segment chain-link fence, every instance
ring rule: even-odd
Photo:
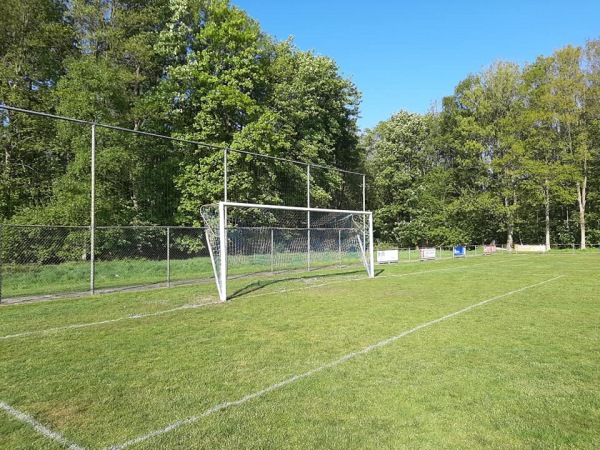
[[[271,155],[211,145],[193,140],[33,111],[0,104],[0,147],[6,156],[0,163],[3,175],[0,185],[0,223],[11,223],[0,230],[0,300],[109,290],[127,287],[169,284],[214,276],[202,228],[171,227],[175,224],[197,225],[201,224],[198,212],[202,205],[222,200],[237,202],[309,207],[365,210],[365,175],[309,162],[289,160]]]
[[[154,286],[164,286],[209,280],[214,276],[206,243],[204,229],[200,227],[154,227],[150,226],[126,227],[96,227],[93,250],[91,243],[91,231],[89,227],[0,225],[0,300],[4,301],[33,299],[41,297],[70,295]]]

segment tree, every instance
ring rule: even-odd
[[[452,137],[450,141],[453,149],[455,174],[460,181],[461,196],[469,200],[462,208],[475,214],[474,206],[478,204],[481,208],[478,221],[480,230],[487,230],[489,225],[484,222],[490,220],[498,221],[498,226],[494,229],[489,229],[487,236],[480,236],[485,240],[492,240],[496,234],[502,230],[506,231],[506,241],[509,248],[513,245],[516,215],[518,211],[519,183],[519,157],[521,150],[519,146],[519,120],[523,105],[520,70],[518,65],[501,61],[493,64],[479,74],[470,76],[458,85],[454,96],[445,100],[445,111],[446,133]]]
[[[529,151],[527,163],[532,179],[540,188],[544,206],[546,247],[550,246],[551,203],[553,198],[558,204],[569,203],[578,200],[580,214],[580,226],[583,240],[581,246],[585,249],[585,206],[587,179],[587,161],[588,157],[586,132],[583,126],[583,101],[585,94],[585,84],[580,65],[582,49],[569,46],[557,51],[550,57],[539,57],[535,63],[525,69],[524,77],[530,90],[528,116],[529,132],[525,141]]]
[[[76,33],[76,41],[79,53],[66,62],[66,73],[56,85],[57,110],[61,115],[133,129],[164,132],[164,128],[157,125],[156,105],[147,99],[162,77],[164,60],[153,50],[157,37],[156,30],[162,28],[168,15],[168,2],[164,0],[141,1],[91,0],[73,0],[69,12]],[[96,135],[96,159],[97,223],[105,225],[139,223],[172,223],[177,201],[172,179],[176,171],[171,146],[162,141],[139,138],[123,132],[111,131],[98,127]],[[63,148],[67,149],[69,164],[67,172],[55,182],[53,201],[44,213],[48,222],[79,224],[87,222],[90,204],[90,191],[91,138],[89,130],[77,124],[61,123],[58,129],[58,138]],[[168,194],[171,207],[165,206],[166,200],[156,206],[157,199]],[[162,175],[155,183],[151,177],[157,173]]]
[[[299,52],[288,42],[278,44],[263,33],[257,23],[227,1],[180,0],[172,3],[172,19],[160,37],[158,47],[170,64],[157,92],[157,102],[165,106],[163,116],[175,135],[217,145],[278,157],[355,169],[362,163],[356,144],[356,121],[359,96],[355,86],[339,75],[337,66],[330,59],[307,52]],[[306,171],[302,167],[233,152],[228,155],[228,185],[229,199],[248,202],[305,204]],[[199,220],[197,213],[199,206],[223,199],[223,151],[218,152],[213,148],[200,147],[185,156],[177,183],[182,192],[179,221],[191,223]],[[315,206],[340,205],[348,194],[339,175],[311,173],[318,188],[313,191]]]
[[[389,120],[380,123],[373,129],[367,131],[362,144],[368,149],[367,166],[371,196],[370,205],[375,211],[375,219],[377,238],[385,242],[408,243],[401,230],[418,218],[415,213],[435,206],[431,204],[421,209],[419,203],[419,190],[422,186],[423,179],[430,169],[429,136],[430,132],[427,120],[421,115],[400,111],[392,116]],[[413,234],[409,241],[422,241],[422,236]]]
[[[6,105],[51,112],[54,108],[52,89],[64,71],[63,62],[73,51],[71,27],[65,17],[67,1],[55,0],[23,0],[14,2],[1,2],[0,7],[0,97]],[[25,208],[42,205],[47,202],[50,195],[53,178],[64,169],[64,159],[51,138],[55,135],[54,123],[48,120],[11,112],[0,110],[1,131],[0,144],[2,155],[0,162],[0,220],[8,220]]]

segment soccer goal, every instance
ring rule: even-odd
[[[373,240],[373,228],[372,213],[367,211],[357,211],[225,202],[202,206],[200,212],[205,224],[206,236],[221,301],[227,300],[227,276],[298,270],[310,270],[327,267],[341,267],[356,264],[363,264],[369,277],[374,277]]]

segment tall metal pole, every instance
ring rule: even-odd
[[[227,220],[226,207],[221,201],[219,204],[219,217],[220,259],[220,301],[227,301],[227,249],[226,220]]]
[[[224,152],[224,201],[227,202],[228,200],[228,149],[225,149]]]
[[[342,230],[340,229],[338,229],[338,254],[339,268],[343,267],[342,266],[342,243],[341,234]]]
[[[307,211],[307,270],[310,271],[311,263],[310,253],[311,243],[311,234],[310,227],[311,225],[310,220],[311,216],[310,211]],[[307,165],[307,207],[310,208],[310,165]]]
[[[220,284],[221,282],[220,291],[220,301],[227,301],[227,254],[228,250],[227,243],[227,234],[226,230],[227,224],[227,207],[221,203],[219,205],[219,234],[220,244],[219,248],[220,252],[220,273],[221,277]],[[224,150],[224,201],[228,202],[228,150],[226,147]]]
[[[366,189],[366,177],[367,176],[363,175],[362,192],[362,202],[363,212],[366,211],[366,195],[365,197]],[[366,219],[365,221],[363,217],[363,243],[366,243]],[[372,239],[372,232],[370,233],[371,239],[370,245],[372,249],[373,244]],[[365,245],[364,251],[367,252],[366,245]],[[371,218],[372,220],[372,215]],[[372,254],[371,257],[372,259]]]
[[[362,193],[362,205],[363,211],[366,211],[366,175],[363,174]]]
[[[274,270],[274,231],[272,227],[270,231],[271,237],[271,271],[273,274]]]
[[[91,198],[90,221],[90,293],[94,295],[95,287],[95,171],[96,149],[96,125],[92,123],[91,150]]]
[[[373,216],[371,212],[369,215],[369,232],[370,240],[369,244],[370,264],[370,271],[369,275],[370,277],[374,277],[375,276],[374,269],[374,253],[373,232]]]
[[[167,271],[166,275],[167,279],[167,287],[170,287],[170,227],[166,227],[166,241],[167,245],[166,249],[167,265]]]
[[[3,240],[2,238],[3,228],[2,224],[0,224],[0,302],[1,304],[2,296],[2,248]]]

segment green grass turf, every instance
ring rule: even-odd
[[[223,402],[234,401],[471,305],[556,277],[560,279],[497,299],[267,393],[129,447],[136,449],[184,448],[600,448],[600,337],[599,254],[529,255],[471,258],[420,263],[377,266],[378,276],[369,280],[357,269],[229,281],[232,290],[244,293],[227,302],[140,318],[0,340],[0,400],[29,415],[76,444],[89,449],[107,448],[198,415]],[[158,312],[184,305],[216,302],[214,284],[135,292],[0,307],[0,336],[121,318],[134,314]],[[0,410],[0,449],[60,448],[59,444]]]
[[[2,297],[7,298],[83,293],[90,290],[90,262],[68,262],[54,265],[6,265],[2,271]],[[126,259],[111,261],[96,261],[95,266],[95,289],[99,290],[163,284],[167,283],[167,260],[158,261],[139,259]],[[170,261],[168,277],[171,283],[204,280],[214,277],[213,268],[209,257]],[[261,255],[254,257],[230,257],[230,275],[236,275],[272,271],[270,255]],[[356,254],[349,254],[338,260],[338,252],[325,253],[314,253],[311,263],[311,268],[360,263],[360,256]],[[305,253],[279,253],[274,269],[281,270],[308,266]]]
[[[90,289],[90,262],[67,262],[62,264],[52,265],[35,265],[7,266],[3,268],[2,293],[4,298],[41,295],[63,294],[75,292],[84,292]],[[167,260],[158,261],[135,259],[113,261],[98,261],[95,265],[95,289],[102,289],[161,283],[166,283],[167,277]],[[175,282],[201,279],[213,276],[213,269],[209,258],[194,258],[190,259],[170,261],[170,281]]]

